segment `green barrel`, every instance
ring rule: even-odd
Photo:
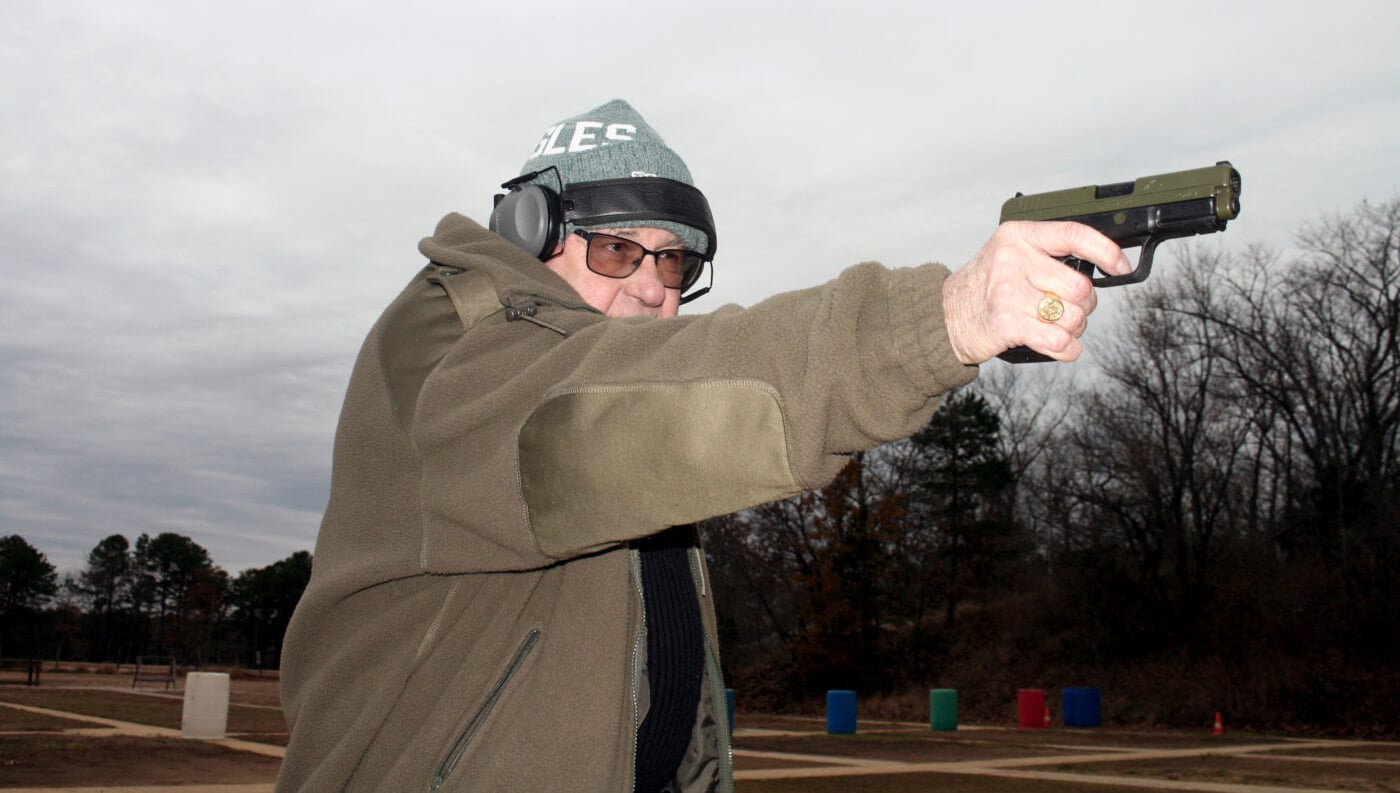
[[[930,728],[935,731],[957,731],[957,693],[955,689],[931,689],[929,693],[930,721]]]

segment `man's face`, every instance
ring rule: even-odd
[[[546,266],[566,280],[588,304],[610,317],[647,316],[664,318],[677,316],[681,290],[664,288],[653,256],[646,256],[638,267],[626,278],[612,278],[595,273],[587,267],[587,240],[576,234],[568,234],[563,242],[562,249],[545,262]],[[664,250],[684,247],[682,242],[674,233],[653,227],[599,230],[604,233],[632,240],[649,250]]]

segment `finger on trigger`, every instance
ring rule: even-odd
[[[1123,274],[1131,271],[1133,267],[1126,254],[1115,242],[1093,227],[1078,222],[1064,221],[1055,223],[1059,228],[1062,244],[1057,246],[1061,250],[1046,250],[1056,256],[1070,255],[1082,260],[1091,262],[1103,272],[1111,274]]]
[[[1038,275],[1034,282],[1037,287],[1045,291],[1052,292],[1068,302],[1081,303],[1092,298],[1094,291],[1089,277],[1053,258],[1044,256],[1044,265],[1038,265],[1039,270]]]

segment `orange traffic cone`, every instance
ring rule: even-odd
[[[1050,708],[1047,705],[1044,709],[1043,723],[1044,727],[1048,728],[1052,725],[1052,721]]]
[[[1217,711],[1215,715],[1215,719],[1212,731],[1212,735],[1220,735],[1224,734],[1224,730],[1222,716],[1221,712]]]

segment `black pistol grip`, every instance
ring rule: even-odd
[[[1153,238],[1146,240],[1143,244],[1137,268],[1129,273],[1120,275],[1095,277],[1096,267],[1090,262],[1072,256],[1056,257],[1063,263],[1089,278],[1095,287],[1103,287],[1142,282],[1150,275],[1152,260],[1155,249],[1160,240]],[[1026,346],[1018,346],[1000,353],[997,358],[1014,364],[1047,362],[1055,360]]]
[[[1053,359],[1026,346],[1019,346],[1007,350],[999,354],[998,358],[1013,364],[1044,362],[1052,361]]]

